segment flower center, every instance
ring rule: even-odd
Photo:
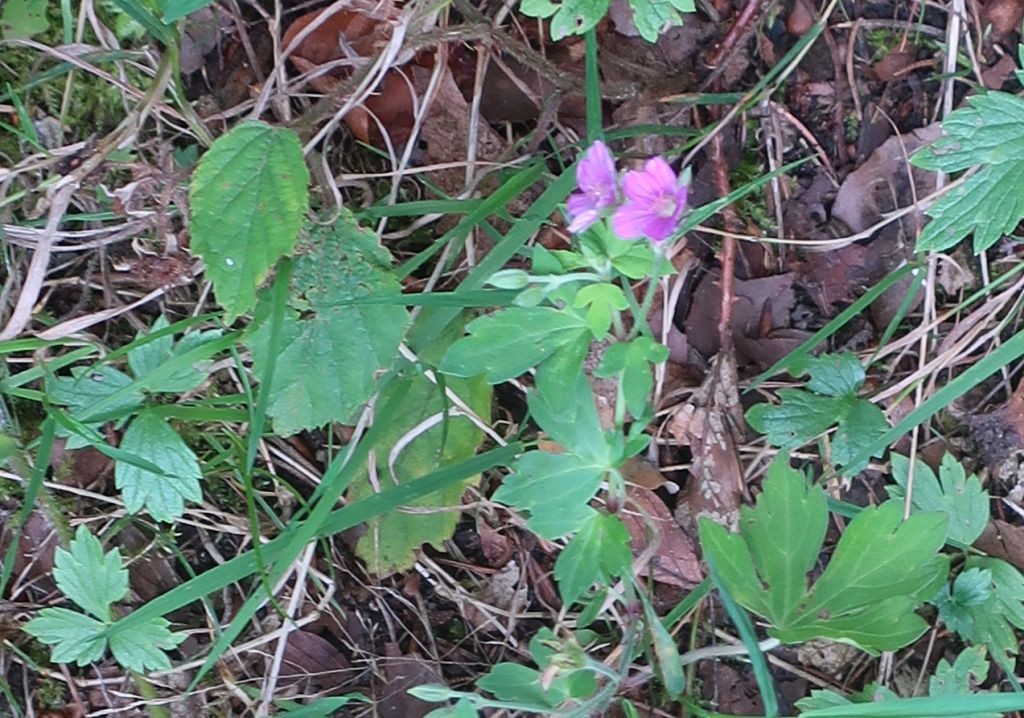
[[[652,208],[656,215],[663,218],[669,218],[674,215],[676,208],[676,199],[670,195],[663,195],[654,201]]]

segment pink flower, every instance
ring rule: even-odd
[[[658,244],[669,238],[677,229],[686,205],[688,189],[679,179],[665,160],[655,156],[646,162],[643,170],[626,172],[623,182],[624,203],[617,209],[612,217],[612,229],[621,239],[636,239],[645,237]]]
[[[602,141],[595,141],[580,160],[577,170],[577,184],[579,191],[568,197],[567,208],[571,221],[568,227],[570,233],[580,233],[599,220],[603,211],[615,203],[617,198],[617,179],[614,161],[608,148]]]

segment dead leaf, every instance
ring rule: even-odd
[[[283,661],[280,675],[282,682],[290,685],[298,683],[304,691],[314,690],[333,691],[349,687],[352,676],[349,662],[331,642],[312,632],[302,629],[289,633],[283,656]]]
[[[339,10],[323,19],[318,19],[322,11],[317,10],[298,17],[288,28],[281,42],[286,48],[302,31],[317,21],[317,26],[300,41],[290,56],[291,63],[301,72],[312,72],[321,66],[331,63],[335,65],[327,73],[312,77],[310,84],[325,95],[336,91],[342,81],[351,75],[354,68],[363,67],[386,46],[390,36],[391,28],[389,15],[377,16],[353,10]],[[394,145],[401,145],[408,139],[413,129],[415,101],[411,76],[406,69],[396,68],[387,72],[383,79],[361,106],[354,108],[343,119],[358,140],[385,147],[381,126]]]
[[[987,0],[982,11],[982,23],[991,26],[995,37],[999,40],[1005,39],[1010,34],[1019,30],[1024,14],[1024,0]]]
[[[747,493],[737,447],[745,426],[739,398],[736,362],[731,350],[727,348],[716,356],[704,382],[689,401],[677,410],[669,425],[669,430],[681,445],[690,447],[693,459],[689,477],[680,495],[675,517],[691,536],[696,536],[696,519],[704,516],[733,529],[738,522],[739,508]]]
[[[797,37],[801,37],[811,30],[815,22],[815,14],[813,9],[807,0],[795,0],[789,13],[786,19],[786,29],[789,34]]]
[[[24,601],[23,589],[31,585],[34,594],[41,598],[57,589],[52,578],[55,551],[59,543],[59,537],[55,528],[43,511],[33,510],[17,534],[18,548],[15,554],[11,583],[7,588],[7,596],[20,595]],[[4,556],[12,540],[13,530],[20,518],[21,505],[9,501],[0,504],[0,556]]]
[[[1022,461],[1024,461],[1024,396],[1022,392],[1024,383],[1021,383],[1006,404],[992,412],[979,416],[967,416],[966,420],[972,448],[972,455],[988,467],[995,479],[1001,482],[1015,484],[1020,482]]]
[[[872,70],[878,79],[884,82],[889,82],[899,79],[904,73],[916,60],[917,48],[909,44],[903,47],[894,48],[878,61],[872,65]]]
[[[64,485],[87,489],[102,488],[102,484],[112,476],[114,461],[91,446],[70,451],[66,449],[67,439],[57,438],[54,443],[49,464],[53,470],[55,479]]]
[[[974,546],[989,556],[1005,560],[1019,569],[1024,570],[1024,526],[1015,525],[998,519],[991,519],[979,538],[975,541]]]
[[[651,490],[642,486],[628,485],[626,495],[626,505],[619,515],[630,533],[630,546],[635,559],[646,558],[637,568],[637,575],[643,577],[650,576],[654,581],[687,589],[693,588],[704,579],[694,543],[675,520],[662,500]],[[648,556],[653,544],[653,554]]]
[[[422,718],[435,709],[436,705],[421,701],[408,694],[408,689],[420,685],[444,682],[443,678],[435,664],[427,661],[415,653],[403,652],[397,644],[389,643],[386,648],[387,654],[380,662],[383,669],[383,680],[375,682],[375,691],[376,715],[382,718]]]
[[[795,295],[792,287],[795,276],[792,272],[769,277],[734,281],[735,300],[731,325],[733,337],[760,337],[774,329],[789,327],[789,311],[795,305]],[[719,351],[718,321],[721,315],[721,292],[718,276],[709,273],[702,278],[695,291],[691,309],[684,323],[687,340],[705,356],[710,356]]]

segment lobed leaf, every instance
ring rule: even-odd
[[[152,410],[144,410],[131,422],[122,439],[120,449],[163,469],[163,473],[156,473],[140,466],[122,461],[115,463],[115,478],[117,487],[121,489],[126,509],[132,514],[144,508],[157,521],[172,521],[182,516],[186,501],[198,502],[202,500],[201,480],[202,474],[196,455],[168,423]]]

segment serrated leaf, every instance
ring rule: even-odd
[[[229,322],[254,307],[256,289],[279,258],[293,251],[304,214],[309,208],[308,189],[309,177],[298,136],[291,130],[272,127],[262,122],[248,120],[219,138],[201,158],[190,185],[191,249],[204,260],[206,275],[213,283],[218,300],[225,310]]]
[[[1020,139],[1024,130],[1024,101],[1009,93],[991,92],[968,98],[969,105],[951,113],[943,123],[944,136],[912,157],[913,164],[926,169],[955,172],[981,165],[976,173],[938,199],[926,212],[932,218],[918,238],[918,251],[948,249],[973,232],[975,252],[982,252],[1014,229],[1024,215],[1024,196],[1014,188],[1024,186],[1024,146]]]
[[[269,307],[261,303],[256,331],[247,337],[257,374],[261,374],[272,350],[276,352],[276,370],[270,391],[268,411],[279,434],[289,435],[335,422],[347,421],[367,402],[377,385],[377,374],[393,365],[408,322],[408,312],[400,305],[345,303],[368,297],[385,297],[399,294],[401,289],[391,270],[391,256],[381,247],[373,233],[359,227],[349,212],[343,212],[331,227],[311,226],[296,258],[291,283],[290,306],[285,315],[278,347],[270,347]]]
[[[467,377],[483,374],[489,383],[496,384],[519,376],[549,357],[562,347],[574,343],[589,331],[584,319],[574,314],[549,307],[511,307],[477,319],[468,325],[469,335],[455,342],[438,365],[441,371],[454,376]]]
[[[464,415],[448,416],[444,423],[439,421],[424,431],[417,429],[426,421],[447,411],[452,406],[441,389],[422,375],[417,375],[409,382],[391,382],[382,393],[379,401],[385,403],[394,392],[402,392],[404,411],[384,435],[376,452],[378,485],[381,493],[442,468],[468,459],[475,453],[483,437],[482,431]],[[387,574],[412,567],[418,551],[427,543],[442,551],[444,542],[452,537],[459,519],[458,507],[465,488],[479,478],[472,477],[415,501],[410,506],[436,509],[422,512],[392,511],[371,521],[356,545],[356,554],[365,561],[369,570],[377,574]],[[479,377],[468,379],[451,379],[447,384],[478,416],[488,417],[490,412],[491,388]],[[354,479],[347,496],[350,501],[357,501],[377,492],[364,469]],[[393,465],[389,466],[392,451],[415,429],[419,433],[402,448]]]
[[[125,373],[107,365],[100,364],[92,367],[72,367],[70,378],[65,376],[53,378],[47,382],[47,391],[52,402],[68,406],[72,417],[85,423],[92,428],[98,427],[100,423],[88,421],[92,407],[124,388],[133,384],[134,380]],[[108,407],[104,414],[129,413],[142,404],[143,396],[141,392],[131,391]]]
[[[985,167],[938,199],[926,212],[931,219],[919,236],[916,247],[918,251],[941,251],[952,247],[973,232],[973,249],[978,254],[993,245],[1003,236],[1012,232],[1024,215],[1024,194],[1006,189],[1024,187],[1024,162],[998,164]]]
[[[630,5],[633,11],[633,20],[641,37],[647,41],[653,43],[657,41],[661,33],[669,27],[682,24],[683,20],[681,13],[695,12],[695,5],[693,0],[630,0]]]
[[[803,476],[789,468],[784,453],[775,462],[755,508],[742,508],[738,535],[729,535],[722,527],[705,519],[700,522],[701,543],[706,555],[714,561],[719,578],[738,603],[769,620],[771,633],[787,644],[821,637],[850,642],[869,652],[898,649],[920,636],[928,625],[913,612],[917,605],[932,595],[947,573],[948,561],[937,552],[944,542],[947,518],[942,514],[919,514],[903,522],[901,508],[894,502],[862,510],[849,524],[823,574],[808,591],[806,575],[821,549],[828,510],[820,487],[808,487]]]
[[[606,473],[606,466],[586,462],[573,454],[556,454],[533,450],[520,457],[513,473],[506,477],[492,499],[531,514],[527,526],[537,535],[550,540],[554,540],[579,529],[595,512],[588,504],[597,492]]]
[[[864,382],[865,374],[862,366],[852,353],[806,358],[790,367],[794,375],[809,373],[808,391],[797,389],[781,389],[777,392],[781,401],[778,405],[758,404],[748,410],[746,417],[752,427],[765,434],[769,443],[786,449],[797,448],[836,425],[831,454],[832,462],[842,468],[845,475],[855,474],[865,468],[864,464],[855,465],[851,463],[861,452],[863,447],[889,430],[889,426],[881,410],[866,400],[858,398],[856,392]]]
[[[610,583],[613,578],[620,576],[631,567],[632,558],[629,533],[620,519],[613,515],[595,513],[583,525],[556,559],[554,572],[564,604],[568,606],[578,600],[596,582]]]
[[[979,685],[986,680],[989,670],[989,663],[986,657],[986,650],[984,646],[973,646],[964,649],[956,658],[951,666],[945,659],[940,660],[929,682],[929,697],[938,697],[966,695],[974,693]],[[963,718],[998,718],[1001,713],[976,713],[963,716]]]
[[[807,373],[810,377],[807,383],[807,389],[818,394],[837,397],[854,396],[865,380],[866,376],[864,369],[858,358],[851,351],[838,354],[827,354],[816,357],[810,356],[806,357],[791,369],[797,375]]]
[[[778,405],[757,404],[749,409],[746,415],[747,420],[754,429],[764,434],[771,445],[786,449],[797,448],[823,433],[836,423],[837,418],[845,415],[854,400],[844,397],[830,397],[818,395],[798,389],[781,389],[777,392],[781,401]]]
[[[169,629],[169,624],[164,618],[155,618],[134,627],[129,630],[112,630],[109,639],[112,654],[121,666],[140,673],[153,670],[170,670],[171,666],[170,660],[165,651],[175,648],[187,637],[184,633],[172,633]]]
[[[77,663],[80,667],[101,660],[106,648],[106,640],[102,634],[108,625],[102,622],[80,613],[61,608],[46,608],[24,626],[25,632],[51,647],[51,660],[55,663]]]
[[[966,106],[951,112],[943,122],[943,136],[913,156],[912,163],[921,168],[934,171],[957,172],[980,164],[1001,163],[1024,159],[1024,143],[1022,139],[1021,130],[1024,125],[1024,101],[1012,94],[1001,92],[989,92],[968,97]]]
[[[105,554],[98,539],[83,526],[79,526],[68,550],[61,548],[56,549],[54,575],[58,588],[77,605],[100,620],[108,622],[112,620],[110,604],[122,599],[128,591],[128,571],[123,568],[119,550],[115,548]]]
[[[914,480],[911,507],[913,511],[940,511],[950,516],[947,538],[963,546],[970,546],[981,534],[989,521],[989,496],[976,476],[966,477],[963,466],[948,452],[943,458],[938,478],[928,465],[918,459],[915,463]],[[895,485],[887,489],[894,498],[905,498],[910,466],[908,457],[893,453],[890,458]]]
[[[162,475],[119,460],[115,466],[116,485],[122,491],[126,509],[132,514],[144,508],[157,521],[173,521],[183,515],[185,501],[200,502],[202,498],[200,482],[202,473],[195,454],[167,422],[154,412],[145,409],[130,424],[121,442],[121,449],[162,468]]]
[[[196,348],[206,342],[219,338],[221,334],[216,330],[188,333],[175,343],[173,336],[169,334],[140,345],[129,351],[127,359],[133,373],[137,379],[142,379],[155,370],[161,367],[174,357]],[[154,392],[175,393],[179,394],[187,392],[198,386],[205,380],[211,361],[205,360],[183,369],[149,387]],[[170,324],[162,315],[154,323],[149,332],[156,332],[166,328]],[[140,333],[136,339],[141,339],[147,335]]]
[[[890,427],[881,409],[871,402],[861,399],[855,399],[845,414],[839,418],[839,424],[832,440],[831,458],[833,463],[842,467],[845,475],[853,475],[867,467],[867,461],[856,465],[851,463],[866,445],[873,445],[874,441],[886,433]],[[880,449],[871,456],[879,456],[884,453],[884,449]]]
[[[950,588],[941,592],[935,602],[939,609],[940,619],[966,639],[978,644],[985,644],[992,653],[1010,654],[1017,655],[1018,643],[1014,628],[1024,629],[1024,578],[1016,568],[1002,560],[970,556],[966,561],[964,570]],[[984,586],[979,587],[978,583],[987,573],[991,578],[986,599],[978,600],[984,596]],[[968,575],[963,586],[958,589],[957,584],[964,575]]]

